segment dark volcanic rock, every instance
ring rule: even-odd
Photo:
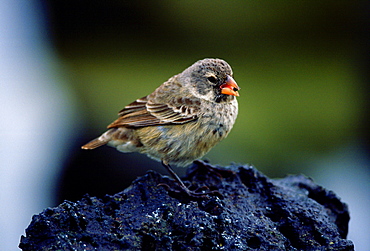
[[[22,236],[19,247],[23,250],[354,250],[353,242],[346,240],[349,217],[347,206],[341,202],[335,194],[315,184],[309,178],[299,175],[277,180],[271,180],[250,166],[231,166],[226,169],[216,169],[209,171],[201,163],[193,164],[184,180],[193,188],[205,185],[212,190],[218,190],[223,196],[207,196],[203,198],[190,198],[184,194],[166,191],[166,186],[157,186],[162,183],[176,189],[176,184],[171,180],[152,171],[133,182],[131,186],[121,193],[100,199],[93,197],[85,196],[81,201],[73,202],[66,201],[56,208],[49,208],[34,217],[26,231],[26,237]]]

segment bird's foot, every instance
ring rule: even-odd
[[[206,186],[201,187],[196,189],[197,190],[190,190],[188,186],[187,187],[173,170],[167,161],[162,161],[163,166],[164,166],[175,180],[179,186],[181,190],[174,189],[168,185],[166,184],[158,184],[167,187],[167,190],[174,193],[178,194],[182,194],[186,195],[191,198],[204,198],[208,196],[209,195],[215,195],[221,198],[223,198],[223,196],[216,190],[211,190]],[[198,161],[203,165],[211,165],[201,162],[203,161]]]
[[[198,188],[195,190],[191,190],[187,187],[180,184],[179,185],[179,189],[176,189],[172,187],[165,183],[161,183],[157,185],[159,186],[163,186],[168,192],[180,195],[184,195],[191,198],[196,199],[202,199],[206,198],[210,195],[212,195],[216,196],[220,198],[223,198],[219,191],[215,190],[210,190],[207,186],[203,186]]]

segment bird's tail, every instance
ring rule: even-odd
[[[112,133],[116,130],[115,128],[107,131],[98,138],[95,139],[82,146],[81,148],[87,150],[95,149],[96,148],[106,144],[112,139]]]

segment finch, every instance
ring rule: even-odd
[[[214,146],[228,135],[234,124],[238,113],[238,104],[236,98],[239,94],[239,87],[233,78],[233,73],[229,64],[221,59],[212,59],[208,58],[198,61],[180,73],[172,77],[161,85],[152,93],[131,103],[119,112],[119,118],[108,126],[108,130],[99,137],[82,146],[82,149],[94,149],[106,144],[124,153],[137,152],[145,154],[151,158],[162,162],[184,191],[190,195],[198,195],[194,192],[189,190],[172,169],[170,165],[185,166],[204,155]]]

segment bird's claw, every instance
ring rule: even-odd
[[[211,191],[207,186],[205,186],[198,188],[195,190],[191,190],[187,187],[186,186],[184,187],[180,186],[181,189],[176,189],[169,186],[169,185],[165,183],[161,183],[157,185],[160,186],[162,186],[169,192],[177,194],[184,194],[189,197],[192,198],[198,199],[201,198],[206,198],[210,195],[212,195],[216,196],[220,198],[223,198],[219,191],[215,190]]]

